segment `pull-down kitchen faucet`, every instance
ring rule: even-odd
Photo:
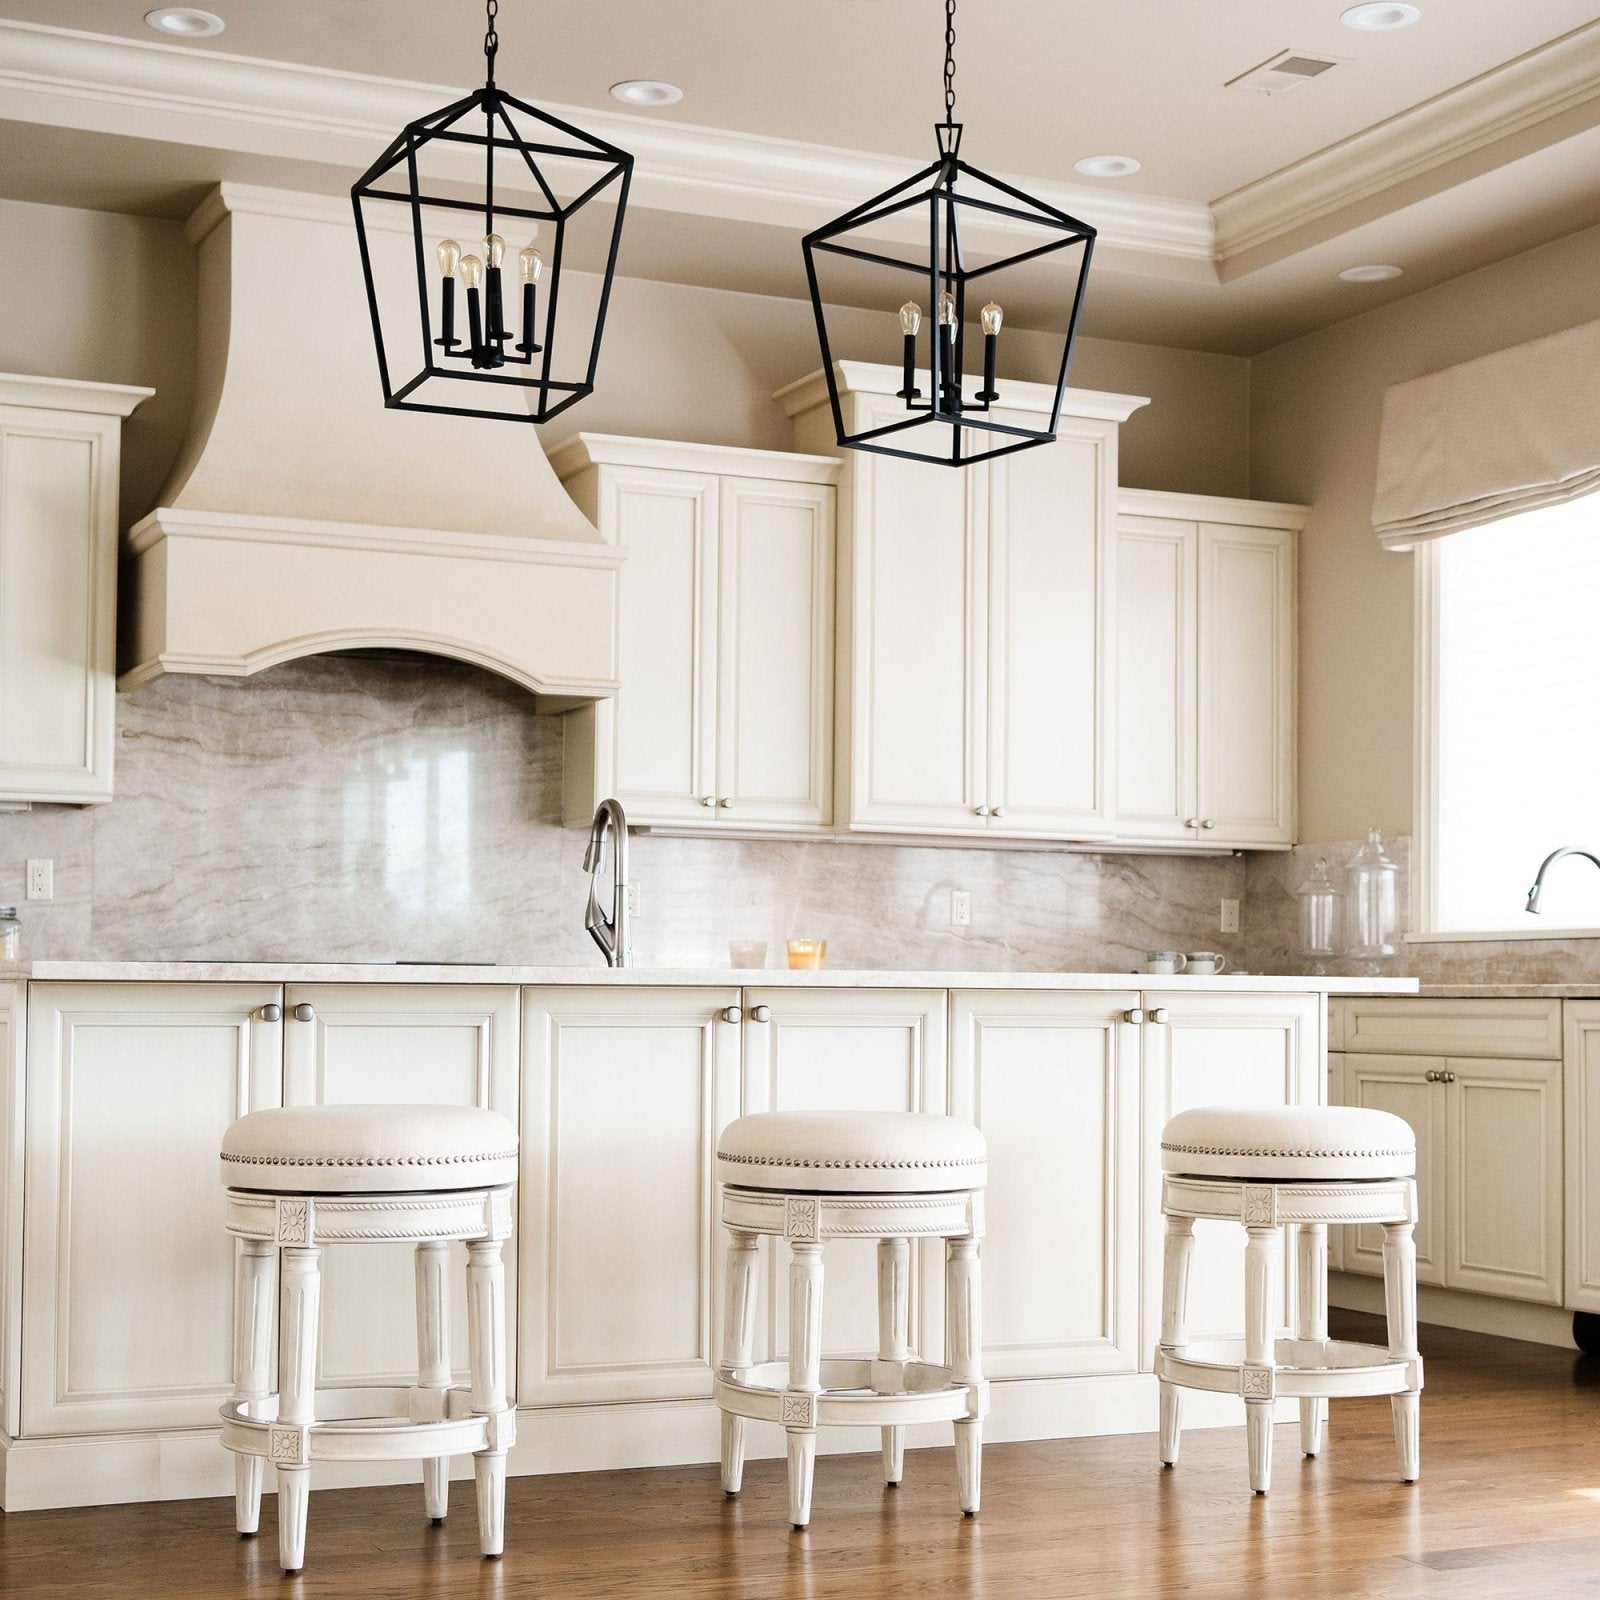
[[[601,802],[594,815],[583,867],[590,875],[590,885],[584,925],[605,956],[609,967],[624,967],[629,963],[629,946],[627,907],[628,885],[628,848],[626,816],[617,799],[607,798]],[[604,848],[608,835],[611,841],[610,910],[608,914],[601,903],[600,876]]]
[[[1539,914],[1539,904],[1544,884],[1545,874],[1552,864],[1563,857],[1571,855],[1580,855],[1600,869],[1600,857],[1578,847],[1561,847],[1550,853],[1540,865],[1526,902],[1526,912]]]

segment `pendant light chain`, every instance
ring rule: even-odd
[[[954,124],[955,94],[954,82],[955,74],[954,50],[955,46],[955,0],[946,0],[946,15],[944,74],[945,98],[945,122],[947,126]]]
[[[486,31],[484,41],[484,50],[487,66],[487,82],[492,88],[494,81],[494,65],[499,43],[496,24],[499,8],[499,0],[486,0]]]

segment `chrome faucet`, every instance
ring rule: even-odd
[[[627,909],[628,887],[628,848],[626,816],[617,799],[607,798],[601,802],[594,815],[583,867],[590,875],[590,887],[584,925],[605,956],[609,967],[627,966],[630,958]],[[600,876],[604,847],[609,834],[611,842],[610,906],[609,915],[603,906],[600,891]]]
[[[1550,853],[1540,865],[1526,902],[1526,912],[1534,914],[1539,914],[1539,904],[1544,884],[1545,874],[1552,864],[1565,856],[1579,855],[1589,860],[1600,870],[1600,857],[1578,847],[1561,847]]]

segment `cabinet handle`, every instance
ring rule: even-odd
[[[724,797],[717,802],[721,809],[731,809],[734,805],[734,800],[729,797]]]
[[[982,817],[989,815],[989,811],[987,807],[981,806],[975,806],[973,809],[975,815]]]
[[[740,1007],[736,1005],[732,1005],[725,1008],[721,1014],[722,1020],[727,1023],[736,1025],[742,1022],[743,1014]]]
[[[275,1023],[281,1020],[282,1014],[282,1007],[275,1003],[268,1003],[261,1006],[258,1011],[259,1019],[264,1022]]]
[[[1204,829],[1213,829],[1216,825],[1213,819],[1207,818],[1201,822],[1200,826]]]
[[[990,815],[995,818],[1001,818],[1006,814],[1004,806],[997,806],[992,808]]]
[[[753,1007],[750,1014],[753,1021],[759,1023],[768,1023],[771,1019],[770,1007],[764,1004],[760,1004]]]
[[[1124,1019],[1127,1023],[1136,1025],[1143,1024],[1146,1019],[1146,1013],[1138,1007],[1127,1010],[1124,1014]]]
[[[312,1022],[315,1018],[314,1007],[308,1003],[300,1003],[293,1008],[293,1017],[300,1022]]]
[[[1153,1024],[1164,1025],[1169,1022],[1169,1010],[1164,1007],[1153,1008],[1149,1015],[1149,1019]]]
[[[704,796],[701,801],[702,806],[708,808],[713,808],[717,805],[716,797],[712,796]]]
[[[1184,825],[1190,828],[1197,828],[1201,826],[1201,819],[1197,818],[1191,818],[1186,821]]]

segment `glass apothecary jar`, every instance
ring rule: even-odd
[[[1316,972],[1322,972],[1324,963],[1337,954],[1340,931],[1342,894],[1331,878],[1326,858],[1318,858],[1310,874],[1296,892],[1298,904],[1298,940],[1300,951],[1312,961]]]
[[[21,959],[21,925],[18,919],[16,906],[0,905],[0,962],[15,962]]]
[[[1371,963],[1394,957],[1398,918],[1398,866],[1387,853],[1380,830],[1371,829],[1366,840],[1347,865],[1348,941],[1346,953],[1353,958]]]

